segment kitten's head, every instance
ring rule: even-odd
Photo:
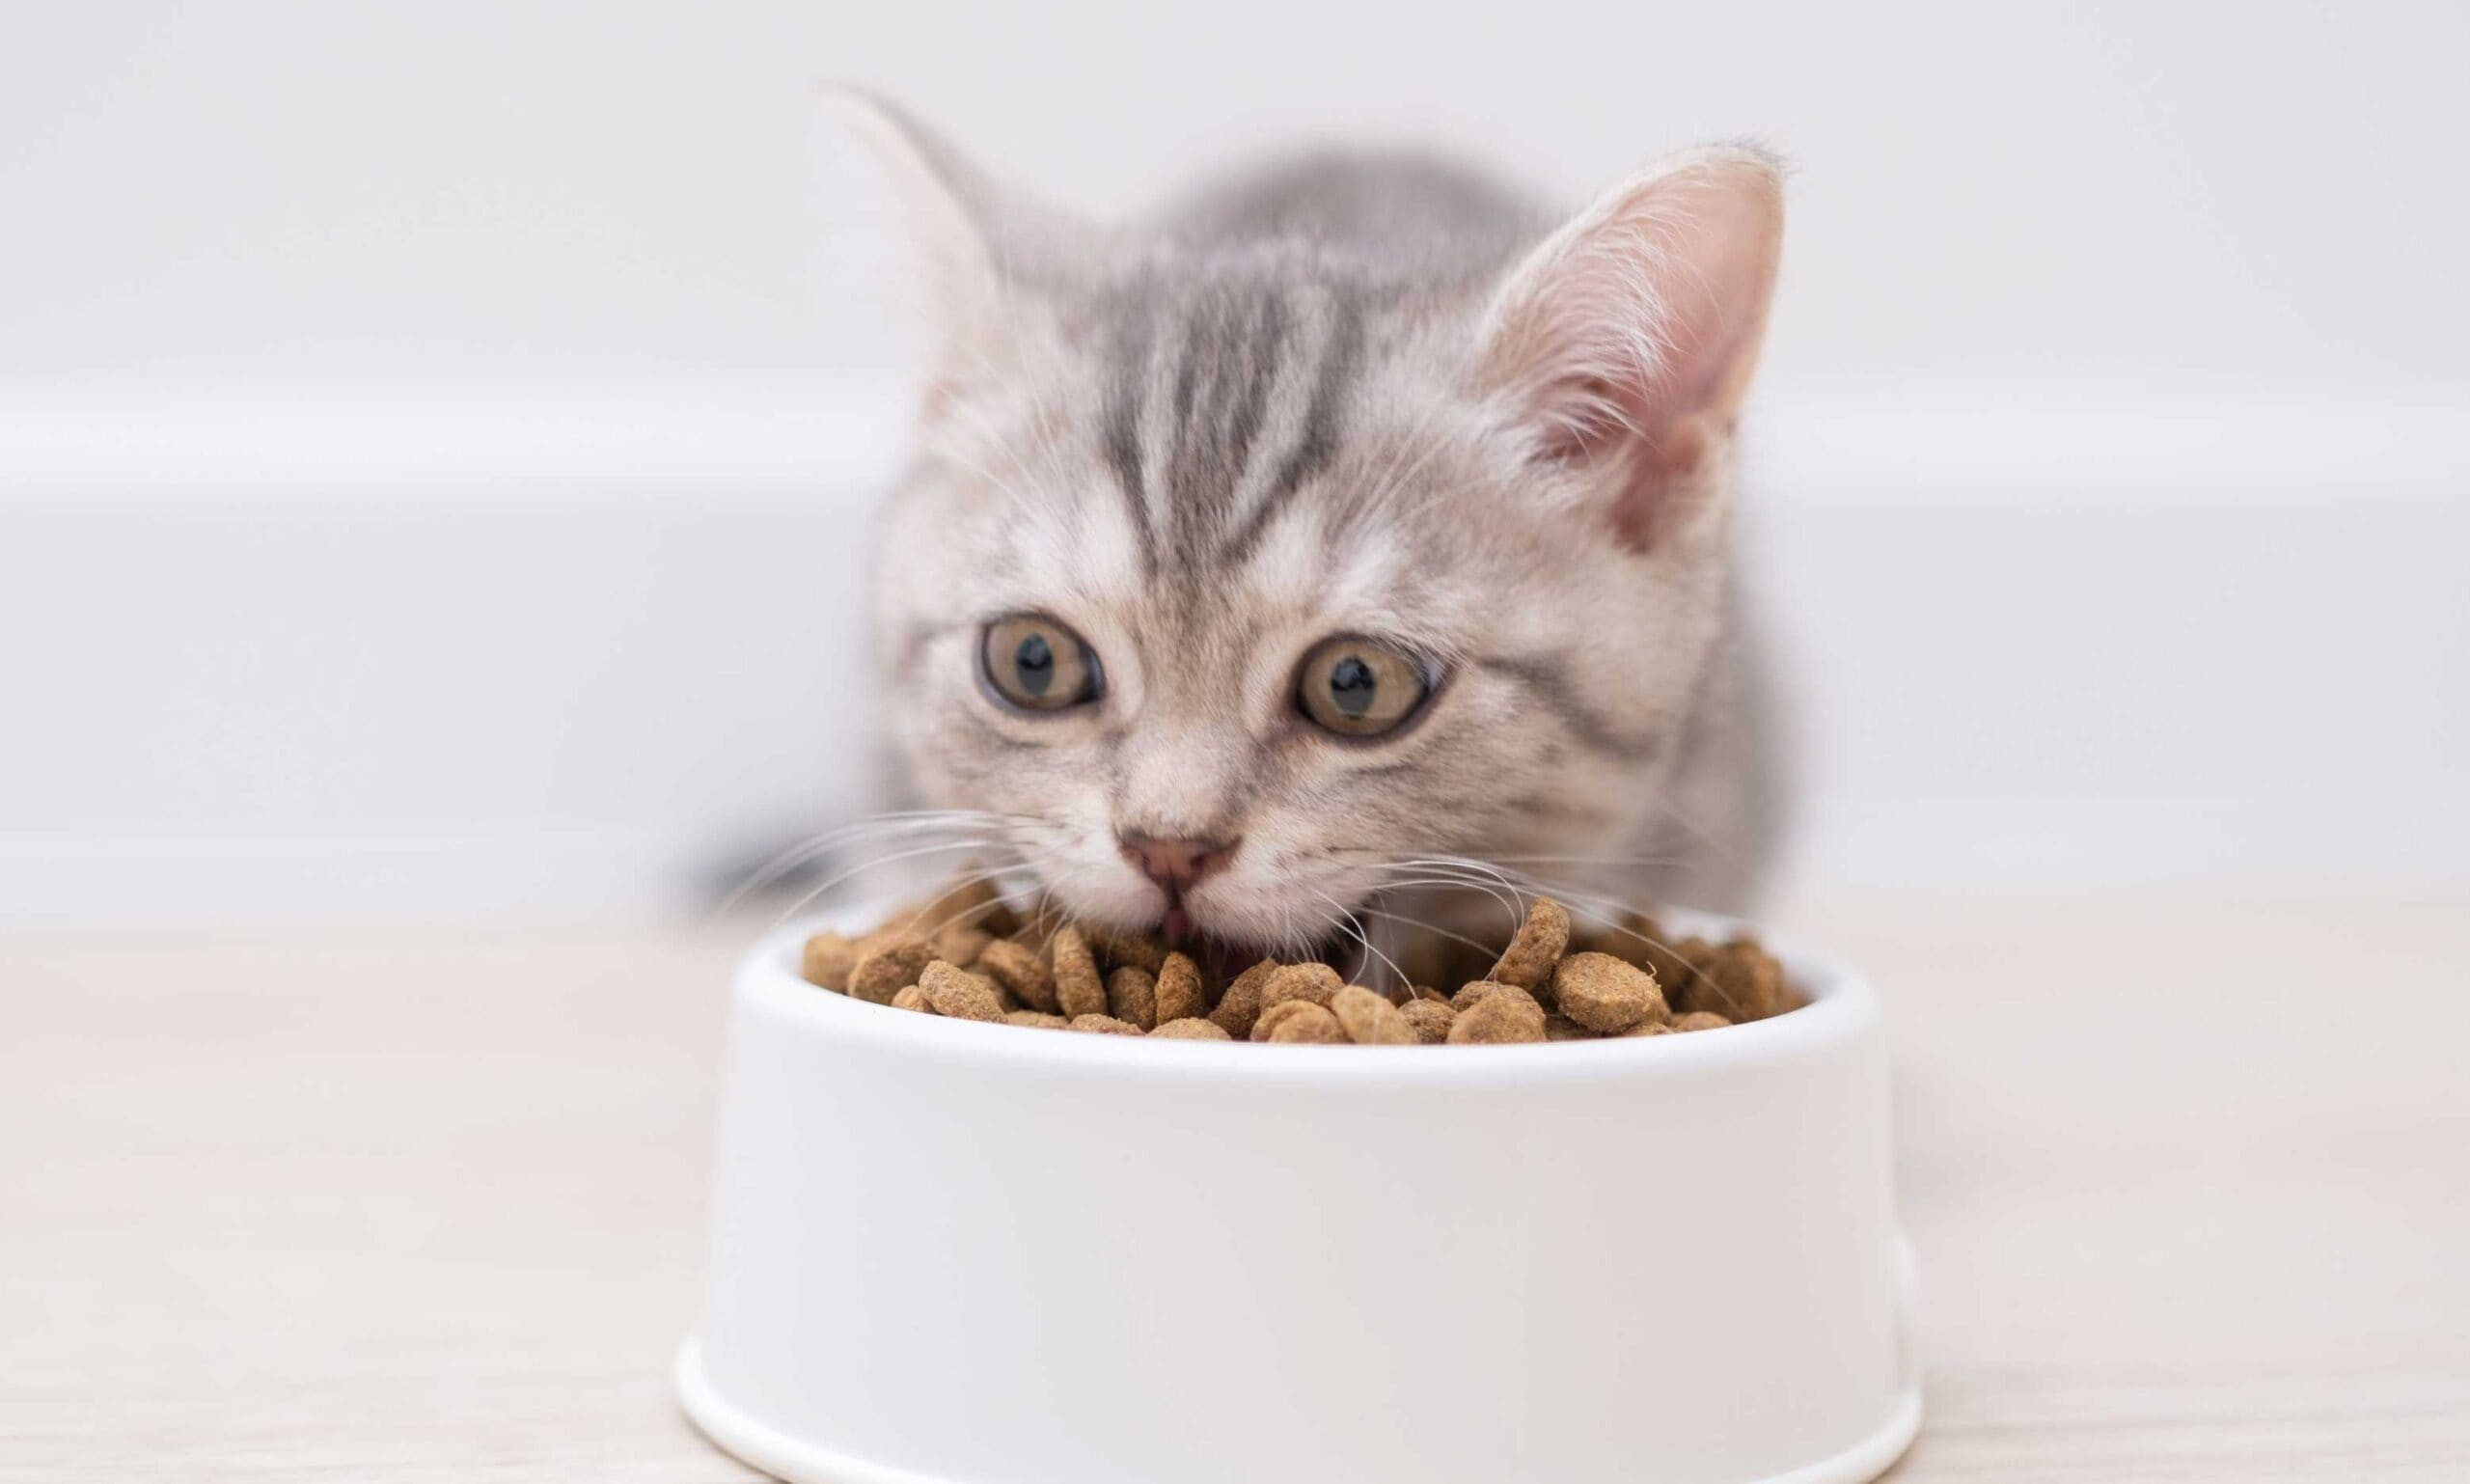
[[[885,514],[875,573],[876,646],[893,733],[925,802],[1016,816],[1024,856],[1076,912],[1128,925],[1188,926],[1253,947],[1304,945],[1429,854],[1602,851],[1632,837],[1668,780],[1720,621],[1729,564],[1730,439],[1774,279],[1782,207],[1776,168],[1754,151],[1719,148],[1669,158],[1559,225],[1514,212],[1410,243],[1176,226],[1100,233],[1023,206],[891,110],[849,104],[907,203],[935,306],[939,340],[913,466]],[[1288,200],[1280,222],[1312,221],[1312,204]]]

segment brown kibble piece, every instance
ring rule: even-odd
[[[1168,951],[1163,942],[1149,935],[1101,924],[1082,924],[1081,930],[1094,953],[1111,965],[1138,967],[1154,976],[1161,968]]]
[[[1148,1033],[1154,1038],[1227,1041],[1233,1039],[1227,1031],[1210,1020],[1194,1017],[1181,1017],[1164,1021]]]
[[[1286,1007],[1290,1005],[1303,1006],[1310,1005],[1310,1001],[1293,1000],[1263,1009],[1253,1024],[1248,1039],[1254,1042],[1266,1042],[1277,1025],[1294,1012]]]
[[[974,927],[955,925],[939,932],[932,941],[938,958],[962,968],[969,968],[974,965],[985,948],[995,941],[993,935]]]
[[[985,931],[991,937],[1004,936],[1015,924],[1010,913],[1002,903],[999,886],[993,877],[959,881],[916,909],[912,919],[917,928],[940,937],[947,928],[965,927]]]
[[[895,992],[890,1003],[891,1006],[897,1009],[924,1012],[930,1014],[936,1013],[924,992],[919,985],[906,985]]]
[[[1052,975],[1030,948],[1009,940],[996,940],[983,947],[974,966],[977,971],[986,974],[1025,1004],[1036,1010],[1054,1014],[1060,1007]]]
[[[1694,937],[1680,946],[1680,955],[1688,962],[1672,995],[1673,1006],[1681,1012],[1707,1011],[1722,1014],[1735,1023],[1762,1019],[1775,1012],[1782,998],[1781,965],[1752,939],[1715,946]]]
[[[805,943],[802,953],[801,976],[807,982],[837,992],[846,992],[858,956],[858,948],[854,941],[839,932],[822,932],[810,937]]]
[[[1677,1033],[1681,1028],[1674,1022],[1657,1020],[1644,1022],[1619,1034],[1625,1037],[1651,1036]]]
[[[1337,1044],[1347,1039],[1337,1018],[1327,1008],[1307,1000],[1286,1001],[1265,1011],[1255,1026],[1252,1039],[1287,1044]]]
[[[1384,996],[1358,985],[1344,986],[1333,996],[1329,1007],[1349,1040],[1359,1045],[1416,1045],[1421,1039],[1412,1022]]]
[[[1137,1036],[1145,1034],[1139,1028],[1106,1014],[1088,1013],[1073,1016],[1067,1025],[1068,1030],[1082,1032]]]
[[[1669,1000],[1688,971],[1687,964],[1673,947],[1674,941],[1659,920],[1645,914],[1631,913],[1623,923],[1628,931],[1621,939],[1624,948],[1620,955],[1654,974]]]
[[[1694,1031],[1724,1028],[1734,1023],[1723,1015],[1710,1011],[1691,1011],[1676,1018],[1673,1023],[1673,1029],[1678,1031]]]
[[[1180,952],[1169,952],[1157,972],[1154,988],[1154,1004],[1157,1023],[1162,1026],[1172,1021],[1204,1016],[1208,1009],[1205,986],[1197,965],[1192,958]]]
[[[929,963],[922,972],[918,985],[936,1013],[949,1017],[990,1022],[1000,1022],[1006,1011],[993,979],[968,972],[940,959]]]
[[[1069,1023],[1065,1017],[1033,1009],[1022,1009],[1006,1012],[1002,1018],[1004,1024],[1019,1027],[1058,1030],[1066,1029]]]
[[[1449,1044],[1496,1044],[1543,1041],[1546,1037],[1546,1013],[1534,998],[1520,986],[1493,982],[1489,990],[1460,1009],[1451,1026],[1447,1037]]]
[[[1465,983],[1450,999],[1448,1003],[1455,1012],[1463,1013],[1471,1008],[1474,1003],[1499,986],[1496,982],[1489,979],[1478,979]]]
[[[1149,973],[1134,965],[1125,965],[1112,971],[1108,977],[1109,1013],[1146,1031],[1155,1028],[1158,1021],[1156,999],[1156,978]]]
[[[1284,966],[1271,975],[1262,987],[1261,1003],[1264,1013],[1281,1003],[1296,1001],[1306,1002],[1326,1008],[1346,981],[1331,965],[1318,962],[1305,962]]]
[[[1597,1033],[1566,1016],[1557,1012],[1547,1013],[1545,1028],[1545,1039],[1555,1042],[1595,1038]]]
[[[1051,946],[1056,997],[1061,1012],[1076,1019],[1090,1015],[1107,1015],[1109,1007],[1108,994],[1085,938],[1078,928],[1068,924],[1057,929]]]
[[[922,970],[934,957],[931,946],[917,937],[900,935],[882,942],[860,956],[850,974],[849,994],[875,1003],[889,1003],[898,989],[917,982]]]
[[[1533,992],[1545,984],[1568,946],[1572,921],[1566,910],[1551,898],[1539,896],[1533,901],[1516,936],[1487,976],[1493,981],[1512,985]]]
[[[1615,1034],[1647,1020],[1668,1018],[1668,1008],[1655,977],[1647,971],[1608,954],[1583,951],[1562,959],[1553,972],[1555,998],[1560,1012],[1590,1031]]]
[[[1235,1039],[1248,1039],[1263,1008],[1262,991],[1269,978],[1283,966],[1273,960],[1263,959],[1242,972],[1227,986],[1209,1017]]]
[[[1445,1000],[1418,998],[1411,1001],[1398,1011],[1414,1031],[1420,1043],[1430,1045],[1441,1044],[1446,1041],[1455,1013]]]

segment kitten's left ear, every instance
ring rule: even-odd
[[[934,344],[930,398],[966,384],[1000,364],[1012,320],[1009,298],[1020,289],[1019,280],[1086,249],[1078,242],[1079,229],[997,184],[933,130],[885,99],[854,88],[825,89],[820,105],[873,154],[893,188],[927,289]]]
[[[1720,496],[1730,432],[1756,361],[1780,254],[1783,212],[1780,168],[1770,156],[1746,148],[1712,148],[1679,153],[1619,187],[1553,234],[1513,269],[1488,310],[1481,354],[1487,387],[1507,397],[1533,436],[1538,458],[1586,466],[1609,484],[1613,524],[1628,543],[1643,551],[1685,525]]]

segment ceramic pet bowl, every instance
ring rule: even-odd
[[[1151,1042],[939,1019],[853,1001],[802,983],[796,966],[806,931],[879,920],[863,910],[767,937],[736,972],[722,1101],[710,1282],[700,1329],[677,1362],[685,1410],[714,1442],[753,1466],[800,1484],[1254,1484],[1275,1481],[1817,1484],[1876,1478],[1914,1436],[1920,1401],[1908,1339],[1911,1273],[1892,1209],[1886,1062],[1874,992],[1846,968],[1771,941],[1809,1005],[1767,1022],[1687,1035],[1473,1049]]]

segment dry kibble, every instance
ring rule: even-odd
[[[1255,1030],[1254,1038],[1276,1043],[1301,1044],[1337,1044],[1347,1039],[1343,1028],[1330,1009],[1306,1000],[1292,1000],[1265,1011]]]
[[[1445,1043],[1455,1013],[1445,1000],[1416,998],[1401,1007],[1399,1013],[1412,1027],[1422,1044],[1432,1045]]]
[[[1034,950],[1011,940],[996,940],[983,947],[974,968],[987,975],[1026,1005],[1052,1014],[1060,1008],[1053,977]]]
[[[1134,965],[1125,965],[1112,971],[1107,980],[1109,1012],[1115,1018],[1137,1026],[1145,1031],[1155,1028],[1159,1018],[1156,1001],[1156,978],[1149,973]]]
[[[921,931],[938,935],[952,926],[965,926],[986,931],[990,937],[1005,935],[1015,925],[1007,909],[1003,908],[997,882],[991,877],[973,880],[964,878],[916,909],[913,921]]]
[[[1694,937],[1682,943],[1678,951],[1688,964],[1672,997],[1674,1008],[1684,1013],[1705,1011],[1722,1014],[1735,1023],[1764,1018],[1775,1012],[1782,997],[1781,965],[1751,939],[1718,946]]]
[[[1288,965],[1272,974],[1263,986],[1261,1000],[1263,1012],[1288,1002],[1301,1001],[1327,1007],[1346,982],[1336,970],[1326,963],[1306,962]]]
[[[1172,1021],[1205,1016],[1208,1009],[1205,986],[1196,962],[1181,952],[1169,952],[1157,972],[1154,987],[1155,1019],[1162,1026]]]
[[[1076,1019],[1085,1016],[1106,1016],[1110,1007],[1106,986],[1099,975],[1088,942],[1079,929],[1068,924],[1057,929],[1051,944],[1056,995],[1061,1012]]]
[[[1696,1032],[1780,1014],[1808,1002],[1785,982],[1782,965],[1750,935],[1720,943],[1692,936],[1668,945],[1657,920],[1635,910],[1583,926],[1551,898],[1536,897],[1503,952],[1441,932],[1395,944],[1396,953],[1432,971],[1404,976],[1386,993],[1352,983],[1329,962],[1258,959],[1216,991],[1198,953],[1171,949],[1152,934],[1068,921],[1044,901],[1026,922],[1006,909],[990,882],[964,882],[862,934],[817,932],[802,944],[800,973],[813,983],[877,1003],[949,1018],[1116,1035],[1301,1044],[1460,1045],[1554,1042]]]
[[[1488,991],[1461,1007],[1448,1031],[1449,1044],[1495,1044],[1543,1041],[1546,1037],[1546,1013],[1533,997],[1521,987],[1494,982]]]
[[[848,991],[853,997],[887,1005],[899,989],[917,982],[921,972],[934,957],[931,945],[911,935],[896,935],[863,952],[852,969]]]
[[[1148,1033],[1155,1038],[1228,1041],[1233,1039],[1227,1031],[1210,1020],[1194,1017],[1180,1017],[1164,1021]]]
[[[953,925],[936,934],[932,941],[938,958],[963,968],[973,967],[985,948],[995,941],[994,936],[978,928],[963,925]]]
[[[1568,945],[1572,922],[1566,910],[1551,898],[1538,896],[1530,906],[1525,919],[1509,947],[1495,965],[1488,977],[1494,981],[1516,986],[1533,992],[1546,983]]]
[[[1688,973],[1688,965],[1672,946],[1674,941],[1660,921],[1651,916],[1633,913],[1625,918],[1626,934],[1619,936],[1625,949],[1620,955],[1654,974],[1669,999],[1675,987]]]
[[[1421,1041],[1417,1031],[1399,1007],[1381,995],[1361,986],[1349,985],[1336,992],[1329,1006],[1348,1040],[1360,1045],[1413,1045]]]
[[[1288,1006],[1308,1006],[1314,1008],[1308,1001],[1293,1000],[1263,1009],[1252,1025],[1248,1039],[1254,1042],[1267,1042],[1276,1028],[1296,1011]]]
[[[1111,965],[1138,967],[1154,976],[1161,968],[1168,951],[1163,942],[1152,936],[1100,924],[1082,924],[1081,930],[1093,951]]]
[[[810,937],[803,946],[801,976],[810,983],[845,994],[858,957],[858,948],[853,940],[838,932],[822,932]]]
[[[1553,972],[1555,1000],[1560,1012],[1592,1031],[1616,1034],[1649,1019],[1666,1019],[1669,1011],[1656,979],[1650,973],[1614,956],[1597,952],[1580,952],[1562,959]]]
[[[923,969],[918,986],[936,1012],[947,1017],[991,1022],[1001,1021],[1006,1012],[994,980],[937,959]]]
[[[1230,982],[1209,1018],[1236,1039],[1248,1039],[1263,1008],[1262,993],[1267,980],[1283,966],[1265,958],[1245,970]]]
[[[1449,1003],[1454,1011],[1462,1013],[1472,1007],[1474,1003],[1499,986],[1496,982],[1489,979],[1477,979],[1465,984],[1450,998]]]

